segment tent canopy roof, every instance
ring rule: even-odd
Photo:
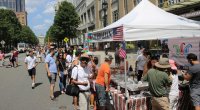
[[[100,33],[121,26],[125,27],[124,28],[124,34],[125,40],[131,41],[138,40],[144,40],[155,39],[156,36],[158,38],[173,37],[189,36],[189,37],[198,35],[200,38],[200,27],[199,22],[175,15],[165,11],[156,6],[149,1],[147,0],[142,0],[135,8],[126,15],[117,21],[111,24],[106,27],[101,29],[94,32],[92,33]],[[134,38],[139,37],[136,39]]]

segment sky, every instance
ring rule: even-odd
[[[55,8],[56,0],[25,0],[26,4],[27,17],[28,25],[33,31],[34,32],[36,36],[41,36],[39,35],[45,36],[46,34],[46,32],[53,23],[53,21],[55,14]]]

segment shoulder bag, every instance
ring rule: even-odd
[[[79,90],[80,90],[78,86],[74,84],[71,83],[71,80],[73,79],[70,79],[69,85],[66,86],[66,94],[72,96],[78,96],[79,94]],[[78,80],[78,66],[77,69],[77,75],[76,80]]]

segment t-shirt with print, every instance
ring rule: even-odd
[[[26,57],[24,62],[27,63],[28,67],[28,69],[32,69],[36,64],[36,57],[34,55],[33,57],[29,56],[27,57]]]
[[[55,60],[49,53],[46,57],[45,62],[46,64],[47,62],[50,72],[51,73],[57,73],[57,68]]]
[[[147,58],[142,54],[141,54],[137,57],[136,62],[137,60],[137,70],[144,70],[144,66],[147,60]]]
[[[96,84],[101,84],[99,85],[105,86],[105,77],[104,76],[107,72],[108,76],[108,84],[110,84],[110,75],[111,77],[110,67],[108,63],[105,63],[101,64],[101,65],[98,71],[98,73],[96,79]]]
[[[151,94],[154,96],[159,97],[159,96],[163,96],[167,95],[167,87],[170,83],[171,85],[171,81],[168,76],[167,73],[154,69],[150,69],[147,73],[147,75],[145,75],[143,79],[144,81],[148,81],[149,85],[149,89]]]
[[[67,63],[71,63],[72,61],[72,57],[69,55],[67,55],[66,58]]]
[[[89,71],[87,67],[84,68],[79,65],[77,65],[77,66],[73,68],[72,73],[72,77],[73,79],[78,81],[79,82],[88,82],[88,85],[86,86],[82,85],[78,85],[79,89],[82,90],[89,90],[90,89],[89,76]]]
[[[190,81],[190,87],[191,89],[195,89],[199,88],[200,91],[200,64],[196,64],[194,65],[188,68],[190,69],[186,72],[189,73],[192,77],[192,79]]]

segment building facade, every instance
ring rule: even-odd
[[[45,37],[43,36],[39,36],[37,37],[39,41],[39,45],[42,46],[46,45],[45,44]]]
[[[0,0],[0,7],[6,7],[4,8],[9,9],[15,12],[16,16],[21,24],[22,25],[27,25],[27,12],[25,10],[25,0]]]
[[[169,12],[173,13],[180,16],[195,20],[200,21],[200,0],[169,0],[165,2],[164,1],[164,5],[158,5],[161,7],[165,10]]]
[[[25,10],[25,0],[0,0],[0,6],[7,7],[5,8],[10,9],[14,11],[15,12],[24,12]]]
[[[26,26],[27,24],[27,13],[25,12],[15,12],[16,15],[18,19],[21,24],[21,25]]]
[[[85,39],[85,34],[83,33],[91,32],[102,28],[116,21],[124,16],[132,10],[141,0],[75,0],[68,0],[68,2],[70,2],[75,6],[76,10],[79,15],[81,23],[78,29],[82,32],[81,36],[78,37],[84,39]],[[166,11],[191,19],[200,21],[200,0],[150,0],[152,3]],[[78,45],[78,41],[77,40],[76,45]]]

